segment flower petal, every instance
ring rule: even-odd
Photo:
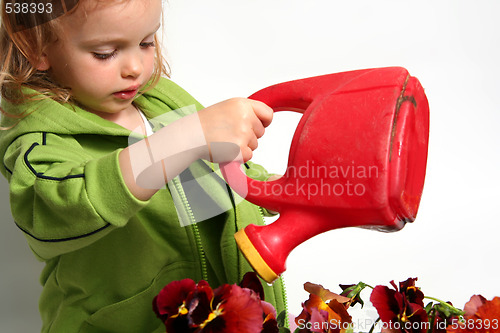
[[[261,333],[279,333],[278,323],[277,323],[276,319],[269,319],[271,320],[266,320],[263,325],[263,329],[262,329]]]
[[[347,310],[344,305],[335,300],[331,300],[328,304],[328,305],[332,310],[334,312],[340,316],[340,319],[341,323],[350,323],[352,322],[352,318],[349,314]]]
[[[318,310],[317,308],[313,308],[311,312],[311,318],[309,322],[310,322],[311,332],[320,332],[318,333],[328,332],[329,328],[328,314],[326,311]]]
[[[465,316],[470,316],[474,315],[481,306],[486,302],[486,298],[485,298],[481,295],[474,295],[470,298],[469,302],[466,303],[464,307]]]
[[[215,296],[213,300],[218,299],[222,300],[218,305],[220,314],[217,319],[223,318],[225,327],[217,332],[224,333],[231,333],[235,332],[242,333],[251,333],[260,332],[263,327],[263,311],[260,299],[256,293],[249,289],[240,287],[236,285],[232,285],[230,289],[226,287],[221,289],[217,288],[214,292]],[[209,322],[206,327],[208,329],[213,326],[212,322]],[[225,297],[220,297],[220,293]]]
[[[410,303],[409,310],[410,314],[408,316],[409,321],[413,323],[420,322],[418,323],[423,323],[428,322],[428,315],[424,308],[414,303]],[[422,329],[423,331],[423,326]]]
[[[264,290],[262,284],[257,275],[255,272],[247,272],[240,283],[239,286],[243,288],[247,288],[252,290],[259,296],[261,300],[265,300]]]
[[[325,310],[329,309],[328,305],[318,296],[314,294],[310,294],[308,299],[304,304],[305,308],[307,309],[309,313],[312,313],[312,309]]]
[[[417,279],[419,278],[408,278],[408,279],[404,281],[399,283],[399,290],[401,293],[405,293],[407,288],[411,287],[415,287],[415,281],[419,280]]]
[[[264,316],[265,318],[269,318],[268,317],[276,319],[277,318],[277,314],[276,310],[272,304],[264,301],[261,301],[261,305],[263,310]]]
[[[195,333],[201,332],[206,333],[218,333],[225,332],[229,333],[230,331],[226,330],[226,323],[223,317],[219,316],[220,317],[216,317],[207,324],[203,329],[195,331]]]
[[[350,298],[336,294],[325,288],[321,285],[308,282],[304,284],[304,289],[311,294],[313,294],[320,297],[324,302],[326,302],[333,299],[337,300],[340,303],[346,303],[350,301]]]
[[[495,297],[490,301],[486,301],[477,311],[477,317],[480,318],[484,319],[489,318],[491,323],[493,321],[492,320],[496,318],[497,319],[496,323],[498,323],[498,319],[500,318],[500,297]],[[498,329],[498,324],[497,327]]]
[[[400,293],[385,286],[377,285],[373,290],[370,297],[370,300],[377,311],[380,317],[383,322],[394,322],[398,321],[398,315],[401,311],[402,299],[401,301],[402,296]]]
[[[400,282],[400,293],[403,293],[408,301],[411,303],[414,303],[419,305],[423,307],[424,305],[423,303],[424,295],[420,289],[415,286],[415,281],[419,280],[417,278],[408,278],[406,281]]]
[[[476,308],[477,303],[470,306],[477,309],[473,314],[466,314],[464,323],[457,322],[447,327],[447,332],[453,333],[486,332],[497,332],[499,331],[498,327],[500,315],[500,297],[496,297],[489,301],[485,300],[483,304]],[[468,302],[478,303],[483,302],[483,296],[475,297]]]
[[[212,302],[214,297],[214,293],[212,289],[207,282],[202,280],[197,285],[195,290],[191,293],[186,302],[188,310],[189,323],[191,327],[198,327],[207,320],[212,312]]]
[[[187,316],[179,316],[175,317],[169,317],[165,322],[166,332],[173,333],[185,333],[194,332],[194,329],[190,328],[189,325],[188,321]]]
[[[230,297],[232,289],[232,285],[227,284],[223,284],[214,290],[214,294],[213,303],[212,307],[215,309],[218,305],[222,303]]]
[[[179,313],[179,308],[184,302],[188,296],[196,287],[196,285],[194,281],[190,279],[186,279],[178,281],[174,281],[165,286],[155,298],[153,302],[153,307],[155,312],[159,317],[170,316],[175,315]]]
[[[301,325],[301,323],[305,323],[310,321],[311,315],[308,309],[306,308],[305,303],[302,303],[302,308],[303,306],[302,312],[298,315],[300,316],[295,317],[295,319],[294,321],[297,326]]]

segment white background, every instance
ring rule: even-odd
[[[428,295],[451,301],[460,308],[474,294],[480,293],[489,299],[500,294],[498,257],[500,229],[498,209],[500,181],[499,147],[500,143],[499,85],[500,67],[499,30],[500,1],[423,0],[419,1],[386,0],[380,1],[286,0],[170,0],[165,5],[165,53],[171,65],[174,80],[206,106],[231,97],[246,96],[266,86],[289,80],[356,69],[390,66],[404,66],[422,82],[430,103],[431,125],[427,178],[417,221],[397,233],[387,234],[358,229],[335,230],[314,238],[294,250],[288,260],[285,276],[290,311],[297,315],[307,295],[302,289],[303,282],[312,281],[338,292],[338,283],[356,283],[361,280],[372,285],[401,281],[409,277],[418,277],[417,285]],[[2,201],[0,256],[2,265],[0,285],[0,332],[33,332],[40,329],[36,306],[39,290],[37,282],[41,265],[32,258],[22,236],[8,216],[8,204]],[[272,172],[281,173],[285,171],[289,144],[300,115],[278,113],[256,151],[254,160]],[[2,197],[6,196],[6,183],[0,182]],[[361,316],[375,316],[368,308]]]

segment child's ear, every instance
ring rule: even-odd
[[[36,69],[40,71],[47,71],[49,68],[50,70],[50,65],[48,57],[46,53],[44,51],[40,57],[36,66]]]

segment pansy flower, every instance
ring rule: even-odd
[[[370,300],[376,309],[382,321],[391,332],[395,330],[410,333],[418,333],[427,331],[427,327],[421,323],[428,322],[428,316],[423,303],[424,296],[420,289],[415,286],[416,278],[410,278],[405,281],[399,283],[399,289],[393,281],[391,281],[392,289],[380,285],[375,287],[371,294]]]
[[[225,284],[213,290],[206,281],[201,281],[197,284],[189,279],[173,282],[164,287],[153,302],[153,308],[157,316],[164,322],[167,333],[231,333],[235,332],[248,333],[279,333],[276,318],[276,311],[272,305],[263,301],[264,294],[262,286],[255,273],[250,273],[244,277],[241,286]]]
[[[197,285],[192,279],[185,279],[178,281],[174,281],[163,288],[153,301],[153,309],[156,314],[164,323],[168,327],[172,327],[170,330],[174,332],[179,330],[181,328],[187,327],[188,323],[188,317],[187,319],[188,310],[186,304],[186,300],[191,293],[196,289]],[[188,330],[184,332],[190,332]]]
[[[473,295],[464,308],[465,314],[462,321],[457,320],[447,327],[447,332],[454,333],[484,333],[488,332],[491,333],[495,332],[496,333],[500,332],[500,297],[496,297],[489,301],[480,295]]]
[[[299,332],[318,332],[322,333],[345,332],[350,326],[352,320],[346,309],[350,301],[350,298],[339,295],[332,292],[320,285],[310,283],[306,283],[303,288],[310,293],[308,300],[303,303],[303,310],[300,315],[296,317],[295,321],[299,328]]]

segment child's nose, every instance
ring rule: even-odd
[[[142,57],[139,55],[131,55],[127,57],[126,58],[122,66],[122,77],[137,77],[142,73],[143,69]]]

